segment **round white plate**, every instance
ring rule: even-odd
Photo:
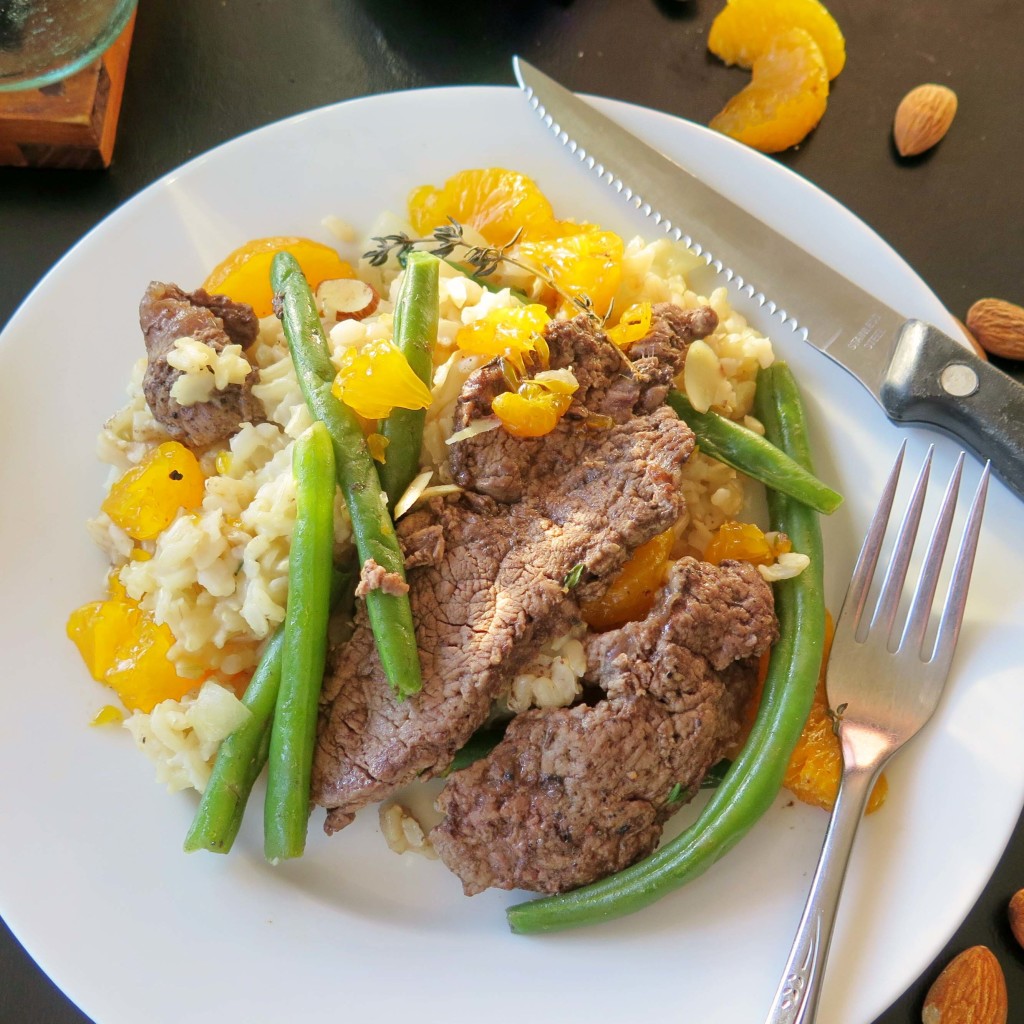
[[[472,166],[504,165],[534,176],[562,216],[585,218],[626,234],[655,232],[557,145],[516,90],[461,88],[385,95],[322,109],[255,132],[201,157],[147,189],[85,237],[36,289],[2,336],[0,366],[6,443],[0,471],[5,699],[0,720],[0,910],[25,946],[69,996],[101,1024],[315,1021],[327,1014],[349,1021],[411,1019],[462,1024],[532,1020],[574,1024],[636,1020],[655,1013],[710,1024],[761,1020],[786,956],[824,830],[825,815],[783,797],[743,843],[702,878],[639,915],[585,930],[536,939],[510,935],[502,910],[519,895],[492,892],[468,900],[441,864],[387,851],[372,808],[334,840],[324,838],[315,815],[307,857],[273,869],[262,861],[258,801],[232,856],[181,853],[195,801],[163,793],[125,731],[86,726],[109,693],[89,679],[63,628],[69,610],[101,595],[104,564],[84,533],[106,474],[92,454],[99,425],[121,404],[131,364],[144,352],[135,307],[151,277],[194,287],[223,255],[252,236],[299,234],[330,240],[320,220],[333,213],[366,230],[382,208],[402,210],[409,188]],[[861,829],[835,937],[821,1018],[837,1024],[867,1024],[920,973],[970,908],[997,861],[1024,800],[1024,766],[1019,755],[1024,713],[1018,634],[1024,611],[1020,504],[998,484],[990,499],[973,593],[948,689],[936,719],[890,768],[890,800]],[[878,237],[839,205],[785,168],[700,127],[636,107],[604,101],[599,105],[896,307],[951,329],[951,320],[922,282]],[[901,438],[909,438],[912,463],[936,440],[939,470],[949,469],[956,446],[942,437],[893,427],[851,377],[782,329],[777,345],[804,383],[820,473],[846,493],[847,503],[826,526],[830,604],[837,609],[871,507]]]

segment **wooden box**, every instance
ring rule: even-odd
[[[94,169],[108,166],[112,156],[125,79],[134,22],[134,14],[122,33],[102,57],[72,76],[39,89],[0,93],[0,165],[16,166]]]

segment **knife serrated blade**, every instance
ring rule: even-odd
[[[1024,498],[1024,388],[935,328],[899,313],[815,257],[519,57],[513,57],[515,75],[528,100],[555,137],[588,168],[661,229],[693,250],[735,287],[859,379],[893,420],[927,422],[953,433],[983,457],[991,459],[995,471]]]

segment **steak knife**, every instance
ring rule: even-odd
[[[514,74],[534,109],[560,142],[584,164],[669,235],[687,245],[734,286],[856,377],[893,421],[925,423],[948,431],[983,458],[1017,495],[1024,499],[1024,387],[930,324],[903,315],[864,290],[612,120],[519,57],[513,57]]]

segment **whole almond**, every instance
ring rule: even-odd
[[[1024,948],[1024,889],[1020,889],[1011,899],[1008,908],[1009,923],[1013,934],[1020,945]]]
[[[987,947],[978,945],[963,951],[950,962],[930,988],[926,997],[922,1014],[922,1024],[1006,1024],[1008,1012],[1008,1001],[1004,975],[996,957]]]
[[[914,156],[924,152],[938,143],[948,132],[957,110],[957,95],[946,86],[934,84],[924,84],[910,91],[900,103],[896,111],[893,130],[894,140],[901,157]]]
[[[966,316],[966,325],[981,346],[991,354],[1010,359],[1024,360],[1024,308],[1001,299],[985,298],[973,303]]]

